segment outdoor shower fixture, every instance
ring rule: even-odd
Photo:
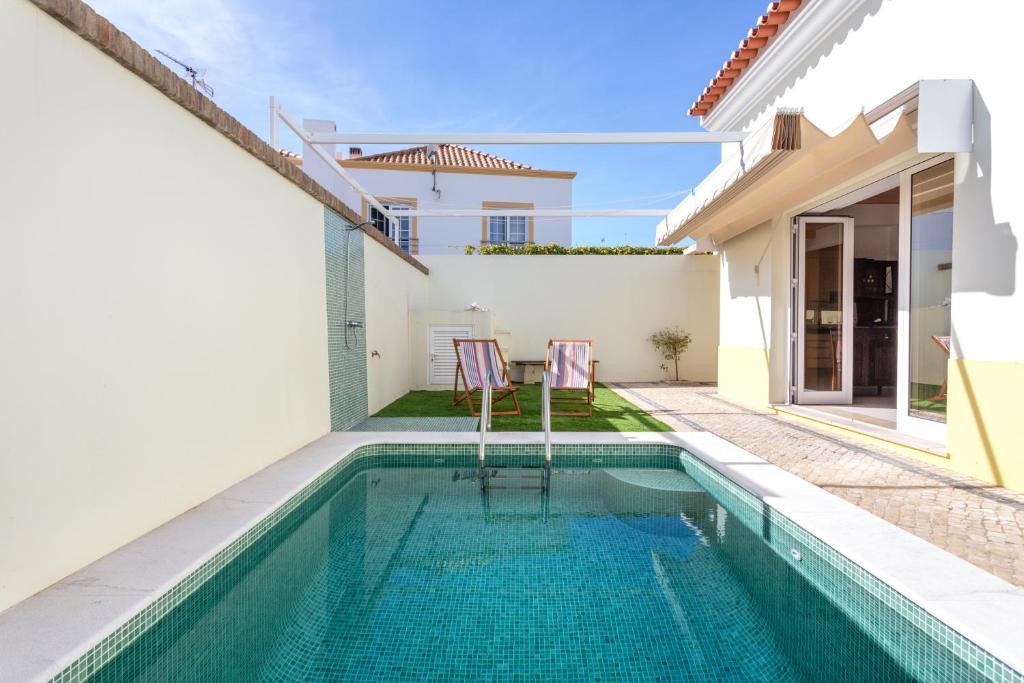
[[[356,230],[368,225],[373,225],[373,221],[366,221],[346,228],[345,233],[345,274],[344,297],[344,312],[343,316],[344,326],[344,345],[346,349],[352,349],[349,339],[349,330],[354,328],[359,329],[364,328],[364,322],[348,318],[349,302],[350,243],[351,237],[351,233]]]

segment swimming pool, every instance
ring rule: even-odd
[[[1013,680],[1015,673],[704,463],[675,446],[661,444],[557,446],[550,495],[514,489],[482,493],[475,478],[473,445],[377,445],[363,446],[321,476],[88,654],[61,673],[63,679],[174,681],[203,680],[793,680]],[[496,445],[488,454],[488,463],[518,465],[537,461],[541,452],[535,445]]]
[[[695,680],[750,681],[1020,680],[1019,674],[691,453],[668,444],[556,445],[550,494],[516,490],[481,492],[475,476],[475,448],[470,444],[429,445],[375,444],[356,448],[61,672],[58,680],[145,681],[232,680]],[[539,461],[540,446],[505,444],[490,447],[489,463],[519,465]]]

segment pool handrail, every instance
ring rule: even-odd
[[[481,486],[486,487],[486,481],[484,477],[485,471],[486,443],[486,435],[491,423],[491,384],[490,371],[485,371],[481,389],[481,400],[482,404],[480,414],[478,462],[479,475],[481,480]]]
[[[544,371],[542,377],[542,426],[544,433],[544,456],[545,464],[549,465],[551,461],[551,408],[550,404],[551,396],[551,375],[550,371]]]
[[[551,372],[546,370],[542,375],[542,426],[544,434],[544,490],[547,491],[549,487],[552,458],[551,433]]]

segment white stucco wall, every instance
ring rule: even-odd
[[[19,67],[8,71],[0,117],[0,144],[6,157],[0,196],[0,610],[46,586],[325,433],[329,429],[322,205],[29,2],[0,2],[0,61]]]
[[[412,343],[411,310],[424,308],[427,298],[428,276],[414,268],[377,242],[367,239],[364,243],[364,255],[368,392],[369,411],[371,415],[409,391],[411,384],[413,356]]]
[[[508,332],[509,359],[544,360],[548,338],[593,338],[599,381],[641,381],[665,379],[669,377],[658,367],[663,362],[648,341],[649,335],[663,327],[678,326],[692,334],[693,342],[680,361],[680,377],[700,381],[716,379],[718,332],[718,258],[712,256],[443,256],[423,256],[422,261],[431,269],[428,307],[439,310],[464,310],[472,301],[493,312],[495,333]]]
[[[753,348],[771,348],[771,304],[772,262],[770,249],[773,236],[772,225],[767,223],[742,234],[720,245],[721,269],[719,294],[720,316],[720,345],[728,347]]]
[[[572,208],[572,180],[542,177],[441,172],[437,173],[437,187],[442,191],[439,198],[433,191],[433,178],[429,171],[383,170],[360,168],[346,168],[361,185],[374,196],[415,198],[419,209],[480,209],[483,201],[531,203],[537,208]],[[478,246],[481,241],[481,219],[477,217],[418,217],[418,254],[462,254],[466,245]],[[346,203],[360,211],[361,197],[321,160],[313,155],[307,145],[303,155],[303,169],[327,187]],[[534,242],[540,244],[553,243],[568,246],[572,244],[572,218],[534,218]],[[509,209],[510,216],[515,214],[515,209]]]
[[[852,10],[851,16],[829,33],[800,39],[812,47],[773,78],[767,78],[768,67],[757,63],[780,53],[786,33],[797,36],[799,11],[764,57],[757,59],[704,122],[710,129],[755,129],[779,107],[799,107],[819,127],[834,134],[862,110],[872,109],[920,79],[973,79],[975,86],[974,113],[974,152],[956,155],[957,181],[954,225],[953,316],[954,357],[996,361],[1024,361],[1024,289],[1020,285],[1024,271],[1024,195],[1019,190],[1019,160],[1024,154],[1024,143],[1017,127],[1022,101],[1013,47],[1017,40],[1017,29],[1024,20],[1024,4],[986,0],[966,6],[953,0],[862,0],[844,5]]]
[[[381,196],[416,197],[419,209],[479,209],[483,201],[533,203],[536,208],[572,208],[572,181],[563,179],[476,174],[437,173],[437,185],[441,192],[440,199],[432,190],[432,175],[428,172],[352,168],[348,169],[369,192]],[[466,245],[479,245],[481,238],[481,219],[477,217],[419,217],[418,222],[419,254],[462,254]],[[568,246],[572,243],[571,218],[534,218],[534,241],[539,244],[553,243]],[[358,199],[351,199],[352,206],[359,206]]]

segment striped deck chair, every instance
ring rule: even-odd
[[[575,340],[553,339],[548,342],[545,370],[550,373],[552,396],[551,402],[576,403],[586,403],[586,411],[552,411],[551,415],[572,416],[592,416],[594,395],[594,366],[591,340]],[[564,395],[556,397],[555,391]]]
[[[518,387],[511,385],[506,364],[495,339],[453,339],[457,361],[453,390],[453,406],[466,400],[473,416],[480,414],[474,405],[473,394],[482,389],[485,373],[489,372],[492,391],[492,406],[505,398],[511,397],[516,408],[502,411],[492,411],[490,415],[521,415],[520,405],[516,394]],[[461,378],[464,387],[463,392],[459,393],[459,382]]]

